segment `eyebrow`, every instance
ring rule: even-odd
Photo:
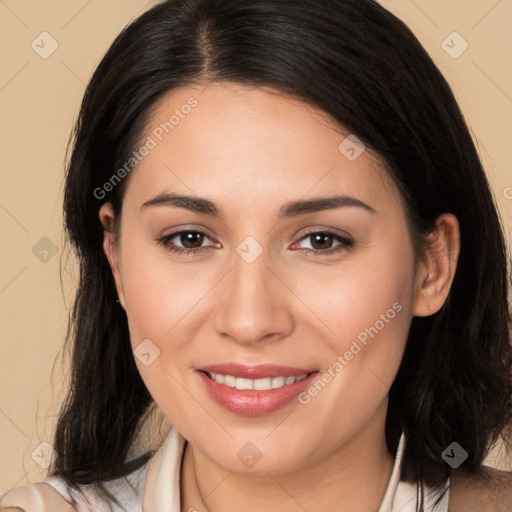
[[[307,200],[300,200],[287,203],[278,211],[278,218],[288,218],[333,209],[344,207],[358,207],[376,215],[376,210],[366,203],[354,197],[343,195],[337,195],[329,197],[323,197]],[[145,208],[160,206],[175,207],[183,208],[194,212],[219,218],[224,218],[222,211],[214,202],[204,198],[172,193],[162,193],[154,198],[147,201],[141,206],[141,210]]]

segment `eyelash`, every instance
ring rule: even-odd
[[[353,240],[343,237],[332,232],[320,230],[316,231],[313,230],[306,233],[300,238],[299,242],[300,242],[315,234],[320,234],[330,236],[340,243],[333,248],[324,250],[306,249],[298,249],[296,250],[302,253],[312,253],[313,256],[318,256],[329,255],[344,249],[348,249],[352,248],[354,244]],[[208,247],[204,247],[196,249],[185,249],[171,244],[170,241],[177,236],[186,233],[197,233],[203,235],[208,238],[210,238],[205,232],[197,230],[183,230],[172,233],[156,240],[158,243],[170,251],[177,254],[192,255],[193,257],[198,256],[210,248]]]

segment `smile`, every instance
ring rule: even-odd
[[[226,410],[238,415],[251,416],[262,416],[278,410],[288,405],[296,407],[299,402],[296,397],[306,389],[319,374],[318,370],[312,369],[266,364],[251,366],[233,363],[226,363],[222,364],[214,364],[196,369],[194,373],[198,376],[209,398]]]
[[[307,377],[308,373],[297,376],[281,376],[256,379],[241,378],[230,375],[225,375],[218,373],[210,373],[206,372],[210,378],[219,384],[240,390],[251,390],[264,391],[274,389],[276,389],[299,382]]]

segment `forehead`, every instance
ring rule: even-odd
[[[127,195],[143,198],[165,191],[178,190],[203,196],[212,196],[228,202],[250,200],[257,202],[277,196],[293,198],[331,193],[334,189],[347,194],[363,194],[366,201],[383,199],[383,191],[388,195],[396,195],[392,182],[379,157],[353,143],[353,135],[324,112],[300,100],[288,97],[274,89],[253,87],[230,83],[213,83],[180,88],[167,93],[153,108],[139,144],[151,148],[140,160],[131,175]]]

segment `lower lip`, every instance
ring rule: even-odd
[[[210,378],[202,371],[196,371],[210,395],[216,402],[228,410],[241,415],[252,416],[258,416],[270,413],[283,407],[292,401],[296,396],[309,387],[318,372],[314,372],[310,374],[304,379],[298,382],[274,389],[262,391],[250,390],[241,390],[220,384]]]

